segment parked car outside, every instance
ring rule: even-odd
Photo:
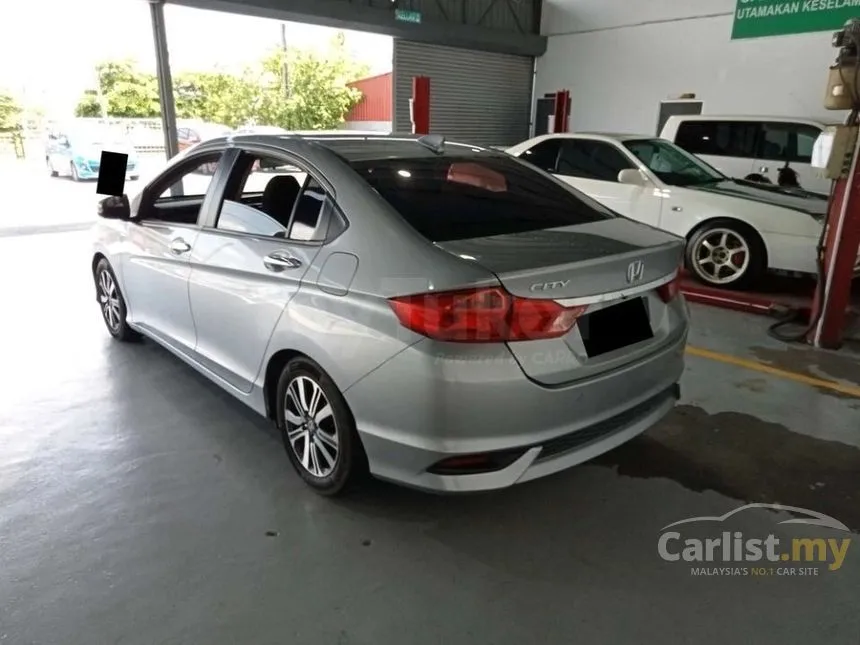
[[[817,247],[826,214],[827,198],[814,194],[729,178],[700,159],[668,141],[643,135],[591,134],[546,134],[514,146],[508,152],[552,173],[621,215],[684,237],[687,241],[686,266],[700,282],[719,287],[736,287],[753,285],[767,270],[804,274],[817,274]]]
[[[139,179],[139,159],[132,142],[126,134],[118,129],[106,126],[72,125],[65,128],[57,128],[48,132],[45,150],[45,161],[51,176],[67,175],[74,181],[98,179],[102,151],[107,151],[123,153],[128,155],[126,178],[133,181]]]
[[[811,166],[812,152],[816,140],[829,124],[814,119],[768,116],[675,115],[669,118],[659,135],[696,155],[728,176],[785,186],[797,186],[812,192],[829,195],[832,181],[822,176]]]
[[[202,122],[194,122],[182,121],[177,124],[177,135],[179,151],[183,151],[192,146],[205,140],[223,136],[231,132],[230,128],[226,126],[217,124]]]
[[[92,263],[97,298],[109,333],[121,341],[143,334],[164,346],[239,399],[278,424],[290,462],[308,485],[325,494],[337,494],[368,471],[374,476],[434,491],[475,491],[505,487],[569,468],[628,441],[662,418],[677,401],[688,325],[686,305],[678,291],[678,269],[683,253],[682,239],[621,217],[553,177],[504,153],[430,137],[341,135],[302,138],[259,135],[207,141],[177,158],[134,199],[109,198],[101,204]],[[204,190],[171,192],[200,166],[215,163],[220,167]],[[262,174],[266,184],[248,182],[260,160],[284,170]]]

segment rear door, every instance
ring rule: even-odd
[[[223,153],[215,152],[191,157],[156,179],[139,197],[136,216],[129,226],[122,278],[124,290],[128,298],[129,320],[183,353],[190,354],[194,349],[196,337],[188,296],[189,258],[198,238],[201,214],[214,199],[214,175],[209,170],[218,165]]]
[[[621,171],[638,167],[626,154],[612,143],[597,140],[562,138],[556,173],[561,179],[587,194],[615,212],[650,225],[658,226],[660,218],[663,198],[651,188],[618,183],[618,176]]]
[[[197,334],[195,354],[198,361],[239,391],[249,392],[263,361],[265,350],[284,309],[296,293],[328,234],[330,221],[334,217],[333,196],[323,185],[323,179],[309,172],[296,160],[246,149],[238,156],[225,183],[224,199],[201,229],[191,256],[190,301]]]
[[[674,143],[687,151],[700,157],[709,164],[731,178],[747,178],[756,173],[755,166],[756,144],[759,137],[761,124],[755,121],[705,120],[683,120],[679,125],[675,136]]]

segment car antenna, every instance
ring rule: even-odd
[[[442,154],[445,150],[444,146],[445,142],[445,138],[441,135],[435,134],[422,135],[417,140],[417,142],[437,154]]]

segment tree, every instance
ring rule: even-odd
[[[15,130],[20,126],[20,116],[22,112],[22,107],[14,97],[8,93],[0,91],[0,132],[7,132]]]
[[[104,100],[107,111],[107,116],[141,118],[154,117],[160,115],[160,107],[156,76],[140,71],[133,60],[128,59],[117,61],[106,61],[97,65],[95,70],[99,88],[85,91],[75,110],[76,116],[103,116],[99,98],[99,90]]]
[[[174,84],[174,96],[178,118],[192,118],[225,125],[235,128],[253,118],[252,108],[258,89],[249,79],[221,72],[188,72],[177,75]]]
[[[102,106],[99,100],[97,90],[85,90],[84,94],[75,109],[75,117],[99,117],[103,116],[102,111]]]
[[[320,53],[313,50],[291,50],[286,54],[289,83],[289,88],[283,88],[283,73],[284,51],[277,50],[262,60],[263,82],[269,91],[263,94],[259,109],[260,123],[280,126],[293,130],[334,129],[342,123],[347,112],[361,100],[361,93],[357,89],[348,87],[347,83],[367,74],[367,66],[355,64],[346,52],[344,34],[340,31],[331,39],[327,51]]]
[[[324,52],[293,49],[286,53],[281,49],[275,50],[240,75],[219,72],[183,72],[174,76],[174,94],[177,116],[184,119],[198,119],[234,128],[251,122],[261,125],[273,125],[295,130],[332,129],[342,123],[344,116],[362,97],[358,90],[348,87],[347,83],[367,73],[366,66],[353,64],[346,51],[344,35],[339,31]],[[101,62],[97,67],[98,89],[89,89],[84,92],[75,110],[76,117],[102,116],[101,98],[107,109],[106,117],[157,117],[160,113],[157,78],[153,75],[140,71],[132,60]],[[285,88],[284,60],[289,72]]]

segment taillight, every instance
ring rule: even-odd
[[[388,301],[402,325],[415,332],[437,340],[474,343],[519,341],[557,338],[569,332],[587,307],[564,307],[551,300],[518,298],[500,287],[489,288],[414,295],[394,298]]]
[[[680,270],[674,276],[670,282],[660,286],[657,290],[660,297],[664,303],[669,303],[677,296],[680,291],[681,278],[680,277]]]

